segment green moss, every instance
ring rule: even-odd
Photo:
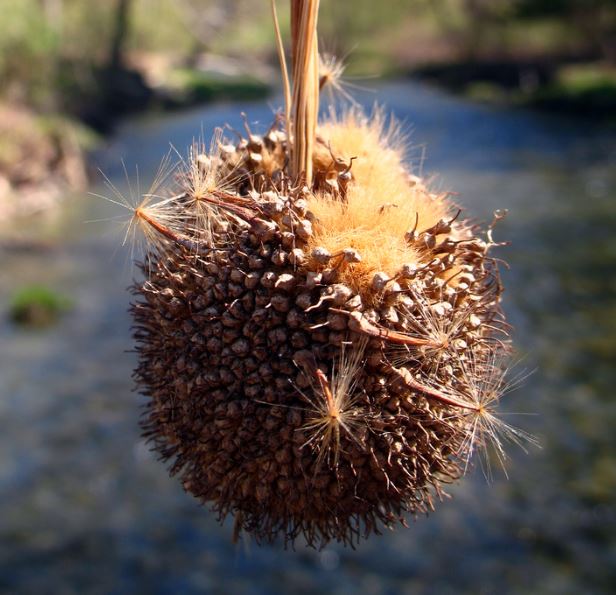
[[[52,323],[57,320],[60,315],[72,308],[73,304],[70,299],[55,292],[47,287],[34,285],[19,289],[12,298],[9,309],[9,316],[15,323],[30,326],[44,326]]]

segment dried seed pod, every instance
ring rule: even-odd
[[[372,289],[378,292],[382,291],[390,280],[390,276],[383,272],[376,272],[372,280]]]
[[[135,284],[132,310],[139,361],[135,376],[149,403],[142,423],[145,434],[188,491],[223,516],[234,514],[238,532],[245,531],[264,541],[281,536],[291,543],[300,535],[317,548],[332,540],[348,543],[404,521],[404,513],[428,512],[446,485],[464,473],[470,454],[500,430],[509,438],[522,436],[496,419],[494,407],[505,386],[499,363],[508,346],[499,303],[502,290],[495,261],[487,254],[495,244],[489,230],[486,242],[469,222],[457,221],[447,196],[432,194],[422,180],[406,173],[399,147],[392,146],[379,113],[370,118],[353,109],[346,116],[321,123],[318,138],[307,156],[314,173],[295,170],[298,135],[290,143],[278,120],[263,137],[250,131],[235,146],[219,139],[214,153],[194,157],[197,171],[215,171],[225,187],[210,189],[212,204],[225,213],[224,226],[211,225],[206,239],[183,200],[170,201],[173,226],[157,220],[155,206],[142,222],[156,238],[142,266],[144,280]],[[502,455],[502,445],[496,437],[497,454]]]
[[[311,237],[312,233],[312,223],[307,219],[303,219],[297,224],[295,231],[299,239],[303,241],[307,241]]]
[[[289,292],[290,292],[295,285],[297,281],[295,276],[291,274],[287,273],[282,273],[276,280],[274,284],[274,288]]]
[[[342,258],[343,262],[350,263],[357,263],[361,262],[361,256],[358,251],[352,248],[345,248],[342,252]]]
[[[319,265],[327,265],[331,258],[331,253],[323,247],[317,247],[312,250],[311,255],[312,259]]]
[[[305,260],[305,255],[303,250],[299,248],[293,248],[289,254],[288,259],[291,264],[296,266],[300,266],[304,264]]]
[[[273,253],[271,259],[272,263],[280,267],[284,266],[288,259],[288,253],[281,249],[276,249]]]

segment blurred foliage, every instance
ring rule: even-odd
[[[55,321],[63,313],[70,309],[73,305],[71,300],[46,287],[37,285],[35,286],[29,286],[18,290],[12,298],[9,311],[10,318],[16,323],[29,326],[45,326]]]
[[[80,108],[108,92],[107,87],[124,84],[125,80],[100,74],[114,65],[114,48],[120,55],[122,66],[142,66],[144,60],[162,54],[175,61],[175,67],[192,68],[201,52],[210,52],[242,58],[275,59],[268,0],[109,0],[105,2],[90,0],[0,0],[0,95],[40,110],[80,113]],[[496,55],[522,56],[584,55],[615,60],[616,0],[390,0],[381,6],[375,6],[373,0],[355,0],[351,2],[324,0],[321,7],[320,28],[323,47],[341,54],[353,51],[351,70],[378,71],[390,72],[418,63],[480,59]],[[289,0],[277,0],[284,31],[288,35],[287,17]]]
[[[616,115],[613,110],[616,105],[616,70],[584,64],[583,66],[570,65],[561,69],[555,81],[536,92],[532,102],[535,106],[557,110],[597,115],[604,115],[613,122],[616,121]]]
[[[591,12],[613,10],[616,6],[616,0],[517,0],[515,3],[517,13],[521,16],[529,17],[551,15],[561,16],[567,13],[583,10]]]
[[[253,100],[266,98],[270,91],[269,86],[259,79],[249,76],[236,76],[230,77],[216,76],[187,68],[179,68],[170,73],[168,85],[171,89],[176,88],[179,94],[177,98],[180,105],[224,99],[229,100]]]
[[[517,17],[528,20],[548,17],[566,20],[576,32],[583,37],[589,49],[603,55],[613,61],[616,60],[616,0],[515,0]]]
[[[50,27],[36,0],[22,0],[16,3],[5,0],[2,9],[3,17],[0,21],[0,85],[7,93],[15,93],[17,85],[26,90],[31,98],[41,102],[52,83],[54,66],[51,62],[57,54],[60,43],[59,37]]]

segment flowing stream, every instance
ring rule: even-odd
[[[408,81],[380,84],[374,94],[361,93],[361,103],[383,102],[410,130],[410,161],[415,171],[434,176],[435,187],[459,192],[458,202],[479,220],[490,220],[494,209],[508,208],[509,216],[496,228],[496,239],[512,242],[499,253],[512,267],[502,272],[507,289],[504,306],[513,325],[520,370],[534,371],[502,404],[503,411],[533,414],[508,416],[506,420],[538,436],[542,449],[509,449],[508,477],[497,467],[489,484],[478,467],[450,490],[453,498],[440,503],[432,516],[409,521],[410,527],[369,539],[354,551],[334,545],[319,553],[299,546],[293,552],[277,546],[232,545],[230,522],[221,527],[214,516],[187,495],[149,451],[138,431],[141,399],[133,390],[128,287],[132,272],[120,229],[112,222],[85,223],[123,213],[98,198],[67,198],[58,213],[0,233],[35,240],[34,245],[0,252],[0,507],[0,591],[10,593],[251,593],[417,594],[422,593],[607,593],[616,586],[616,133],[591,123],[471,104]],[[193,139],[224,123],[241,128],[240,110],[265,128],[271,120],[270,103],[212,105],[189,112],[140,118],[127,122],[95,160],[122,192],[129,192],[121,163],[125,160],[134,192],[137,182],[133,167],[138,164],[140,185],[146,187],[171,144],[183,152]],[[12,325],[4,314],[16,289],[33,284],[46,285],[71,298],[75,307],[50,328],[26,330]]]

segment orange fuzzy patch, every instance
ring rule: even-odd
[[[335,254],[346,248],[354,248],[360,253],[362,261],[341,270],[341,281],[365,296],[375,272],[382,271],[393,277],[405,263],[419,263],[423,256],[405,242],[405,233],[413,228],[418,217],[418,231],[431,227],[450,214],[450,205],[444,196],[429,193],[419,180],[412,180],[404,166],[404,138],[394,123],[387,126],[382,112],[376,111],[369,117],[357,110],[352,110],[339,119],[331,118],[319,127],[319,136],[322,140],[314,157],[315,169],[325,170],[333,165],[330,153],[347,162],[354,156],[352,168],[353,179],[348,188],[345,202],[326,194],[319,194],[309,199],[309,207],[316,219],[309,249],[320,246]]]

